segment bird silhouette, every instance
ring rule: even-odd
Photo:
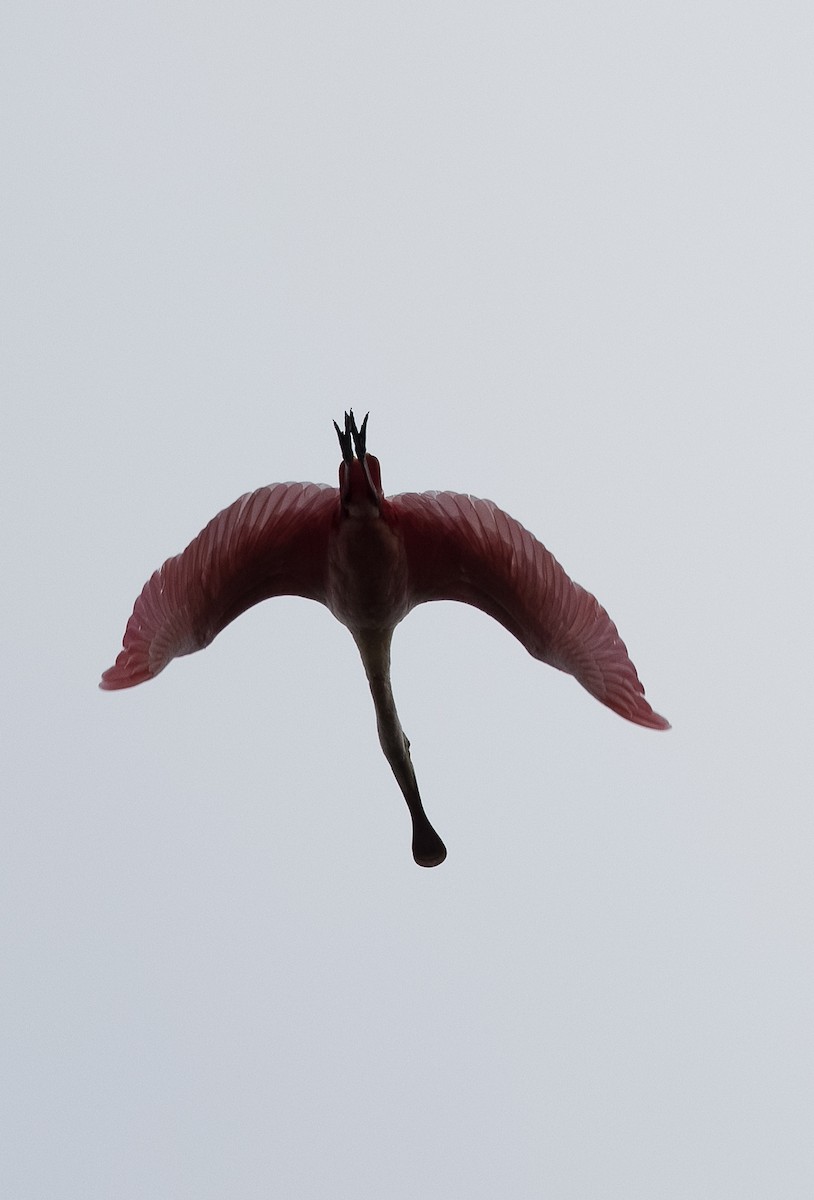
[[[135,603],[115,665],[104,672],[99,686],[108,691],[130,687],[157,676],[173,658],[203,649],[234,619],[255,604],[275,596],[294,595],[321,602],[350,631],[359,649],[374,703],[380,744],[406,801],[412,821],[412,853],[417,864],[431,868],[446,859],[446,848],[424,812],[406,737],[399,721],[390,681],[390,648],[394,628],[417,604],[452,599],[472,605],[500,622],[534,657],[574,676],[589,693],[627,720],[652,729],[669,729],[669,723],[652,709],[614,623],[593,595],[571,580],[549,551],[524,527],[490,501],[451,492],[406,493],[385,498],[378,459],[366,451],[367,415],[358,429],[352,411],[345,414],[343,430],[334,422],[342,453],[338,488],[312,483],[277,483],[244,495],[213,518],[182,553],[167,560],[149,579]]]

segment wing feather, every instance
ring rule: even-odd
[[[339,489],[313,483],[288,483],[268,486],[243,496],[217,515],[182,553],[166,561],[145,584],[126,627],[122,648],[113,667],[103,673],[100,686],[108,691],[133,686],[157,675],[173,658],[202,649],[237,616],[264,599],[281,595],[297,595],[324,602],[326,593],[327,547],[331,526],[338,513]]]
[[[457,600],[475,606],[501,623],[533,656],[573,676],[596,698],[629,721],[652,728],[669,728],[669,723],[649,706],[635,668],[611,618],[593,595],[571,580],[552,554],[526,528],[489,501],[454,492],[398,494],[387,502],[392,519],[403,537],[407,556],[412,600],[416,604],[433,600]]]

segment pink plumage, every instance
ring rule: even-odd
[[[344,431],[336,427],[343,453],[339,489],[311,483],[276,484],[242,496],[216,516],[180,555],[171,558],[146,582],[127,625],[120,654],[99,685],[107,691],[131,687],[157,675],[174,658],[206,647],[227,624],[253,605],[277,595],[294,595],[322,602],[349,628],[360,650],[373,697],[382,747],[405,797],[413,824],[413,854],[419,865],[434,866],[444,860],[446,849],[424,813],[405,736],[398,721],[389,678],[390,643],[395,626],[417,604],[435,600],[455,600],[473,605],[502,624],[536,658],[574,676],[594,697],[628,720],[651,729],[668,729],[670,724],[652,709],[614,623],[593,595],[571,580],[551,553],[518,522],[489,501],[450,492],[410,493],[384,498],[378,461],[366,451],[366,419],[358,430],[351,414],[346,414]]]

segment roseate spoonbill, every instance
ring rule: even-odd
[[[446,859],[446,848],[424,812],[405,734],[399,720],[390,684],[390,648],[394,627],[418,604],[434,600],[456,600],[473,605],[501,623],[534,657],[574,676],[593,696],[631,722],[654,729],[669,729],[668,721],[653,711],[616,627],[594,596],[572,581],[551,554],[523,526],[489,501],[450,492],[407,493],[385,498],[378,460],[366,451],[367,415],[358,429],[352,411],[345,414],[344,431],[334,422],[342,453],[338,488],[312,483],[275,484],[244,495],[216,516],[182,553],[166,561],[151,577],[136,600],[115,665],[103,673],[100,687],[110,690],[131,687],[157,675],[173,658],[205,648],[233,619],[260,601],[279,595],[296,595],[321,602],[350,630],[361,655],[375,707],[380,744],[406,801],[412,821],[412,853],[417,864],[431,868]]]

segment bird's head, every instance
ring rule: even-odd
[[[343,511],[350,516],[378,516],[383,498],[379,460],[366,452],[366,427],[369,414],[365,416],[360,429],[357,428],[352,411],[345,413],[344,431],[334,422],[343,457],[339,467],[339,481],[340,495]]]

